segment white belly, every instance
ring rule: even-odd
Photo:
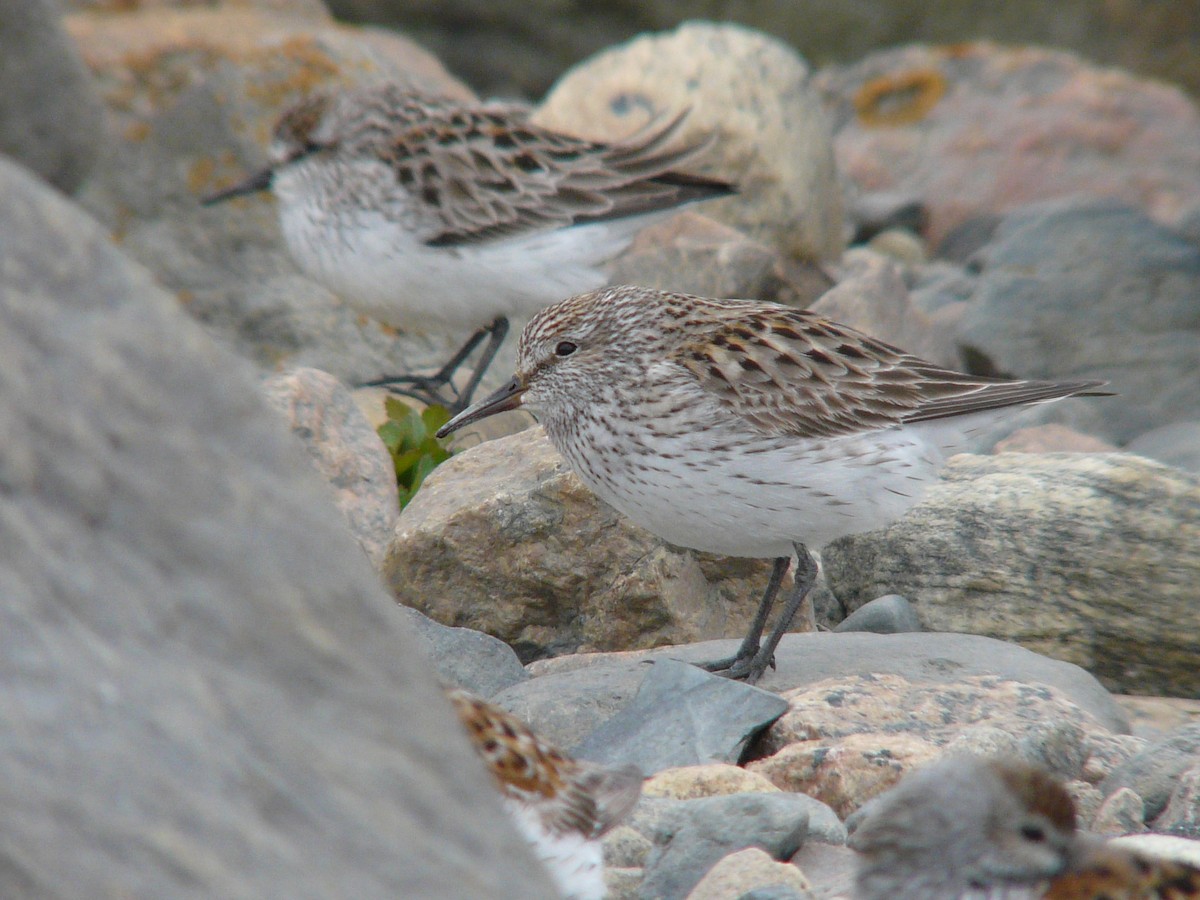
[[[757,448],[747,440],[718,452],[711,432],[677,436],[654,444],[654,454],[632,453],[605,442],[603,434],[585,456],[570,446],[560,447],[582,479],[599,496],[642,527],[678,546],[738,557],[777,557],[790,555],[796,542],[816,549],[841,536],[878,529],[901,517],[936,479],[945,458],[941,449],[917,432],[898,429],[866,436],[829,439],[818,442],[791,440],[764,452],[748,452]]]
[[[429,246],[395,220],[373,210],[331,211],[298,198],[283,197],[280,204],[280,224],[292,257],[304,272],[333,291],[349,305],[385,323],[404,330],[467,331],[489,324],[499,315],[525,318],[558,300],[602,286],[607,279],[602,266],[626,247],[636,232],[647,221],[645,217],[568,227],[474,244],[448,247]]]

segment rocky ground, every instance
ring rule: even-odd
[[[535,112],[545,125],[613,138],[664,110],[689,107],[688,129],[717,135],[705,172],[738,181],[741,192],[646,232],[615,266],[614,280],[806,305],[942,363],[1022,376],[1107,379],[1119,396],[1039,407],[954,460],[924,502],[888,530],[844,539],[823,550],[815,633],[790,634],[758,687],[726,682],[683,664],[727,654],[746,625],[770,564],[692,554],[643,533],[589,495],[530,422],[515,415],[493,432],[470,434],[401,514],[386,452],[369,422],[375,398],[346,384],[430,364],[456,339],[397,333],[357,315],[295,269],[283,248],[269,197],[202,209],[198,198],[262,164],[269,127],[282,108],[312,89],[391,76],[466,98],[472,93],[429,52],[397,32],[335,23],[317,0],[77,4],[61,21],[48,1],[0,0],[0,57],[11,89],[0,101],[0,342],[0,413],[10,424],[0,462],[6,741],[0,790],[8,824],[0,886],[3,896],[550,896],[435,694],[434,671],[518,713],[549,738],[591,760],[638,763],[650,778],[633,816],[605,840],[614,898],[832,897],[848,887],[847,819],[908,770],[953,749],[1021,756],[1066,779],[1088,829],[1200,838],[1200,687],[1196,663],[1200,611],[1200,112],[1181,91],[1055,51],[984,44],[897,48],[816,72],[782,41],[739,26],[696,23],[610,48],[562,76]]]

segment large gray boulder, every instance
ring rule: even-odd
[[[0,161],[0,419],[6,439],[0,461],[0,718],[5,723],[0,778],[4,828],[3,897],[261,897],[460,898],[553,896],[515,832],[506,826],[490,785],[440,698],[404,619],[377,583],[362,553],[285,426],[258,395],[248,367],[214,345],[136,265],[124,259],[97,225],[25,171]]]

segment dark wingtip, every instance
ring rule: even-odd
[[[201,205],[207,207],[238,196],[247,195],[270,189],[274,171],[272,168],[267,168],[228,188],[209,195],[201,199]]]

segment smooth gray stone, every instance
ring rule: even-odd
[[[0,804],[4,817],[0,897],[261,898],[265,897],[456,898],[554,896],[547,878],[504,815],[491,785],[434,682],[405,618],[386,594],[305,453],[261,396],[251,367],[217,346],[95,222],[29,172],[0,159],[0,475],[0,722]]]
[[[577,757],[611,765],[634,764],[647,776],[667,768],[713,762],[737,763],[750,740],[789,709],[787,701],[773,693],[703,671],[694,665],[662,659],[649,668],[633,701],[580,742],[572,752]]]
[[[1109,199],[1073,197],[1032,204],[1006,214],[988,243],[971,259],[979,274],[975,292],[961,312],[958,341],[989,358],[999,371],[1040,378],[1103,378],[1123,401],[1099,403],[1076,400],[1042,405],[1021,421],[1061,421],[1119,444],[1155,427],[1200,415],[1200,369],[1196,364],[1200,333],[1195,301],[1200,288],[1200,247],[1139,211]]]
[[[638,896],[647,900],[674,900],[684,898],[714,864],[726,855],[748,847],[759,847],[778,860],[788,860],[799,850],[808,835],[810,808],[805,795],[744,793],[682,801],[662,817],[652,838],[656,846],[647,860],[646,871]]]
[[[880,597],[868,602],[848,616],[834,628],[834,632],[865,632],[881,634],[893,634],[919,632],[923,630],[915,611],[906,598],[896,594]]]
[[[507,688],[525,681],[530,677],[521,664],[514,650],[504,642],[488,634],[471,629],[443,625],[415,610],[400,606],[402,614],[407,617],[423,645],[423,649],[441,677],[481,697],[488,698]]]

